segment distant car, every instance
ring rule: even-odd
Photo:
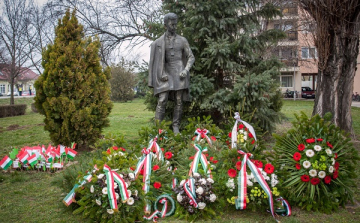
[[[14,92],[14,94],[12,95],[17,96],[20,94],[17,92],[18,91]],[[7,96],[10,96],[12,94],[9,92],[8,91]]]
[[[302,91],[301,94],[302,98],[315,98],[315,90],[313,90],[309,87],[302,87]]]

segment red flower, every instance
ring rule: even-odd
[[[112,147],[114,151],[115,149],[115,151],[118,150],[118,147],[114,146]]]
[[[144,170],[142,168],[139,173],[141,174],[139,175],[143,175],[144,174]]]
[[[274,172],[274,166],[271,164],[269,163],[265,165],[264,170],[266,173],[270,174]]]
[[[333,174],[333,179],[339,178],[338,177],[338,170],[335,170]]]
[[[301,165],[298,163],[295,164],[296,169],[300,170],[301,169]]]
[[[229,177],[233,178],[236,177],[236,170],[234,169],[229,169],[228,172]]]
[[[164,148],[161,148],[162,151],[164,151]]]
[[[313,138],[309,138],[311,139],[306,139],[306,142],[310,144],[310,143],[314,143],[315,141],[315,139]]]
[[[133,171],[135,170],[135,167],[134,168],[133,166],[129,168]]]
[[[253,133],[250,133],[248,134],[249,138],[254,138],[252,134]]]
[[[312,178],[310,181],[311,184],[316,185],[320,183],[320,182],[319,178]]]
[[[255,140],[252,140],[251,144],[254,144],[255,142]]]
[[[228,135],[229,138],[233,137],[232,136],[232,132],[229,132]]]
[[[324,181],[326,184],[330,184],[331,180],[331,177],[330,176],[326,176],[324,179]]]
[[[295,161],[299,161],[301,158],[301,154],[299,152],[295,152],[293,156],[293,158]]]
[[[188,158],[190,159],[188,160],[193,160],[194,158],[194,156],[192,156]]]
[[[106,152],[106,153],[111,154],[111,150],[109,148]]]
[[[214,160],[213,162],[214,164],[218,163],[218,160]]]
[[[216,141],[217,140],[216,137],[212,136],[210,137],[212,141]]]
[[[335,162],[334,166],[337,171],[339,168],[339,163],[337,162]]]
[[[335,157],[333,158],[337,159],[338,158],[338,154],[336,153],[335,152]]]
[[[127,151],[122,147],[119,148],[124,152]]]
[[[301,179],[303,182],[308,182],[310,179],[311,178],[307,175],[303,175],[302,174]]]
[[[239,170],[241,169],[242,162],[240,161],[239,160],[236,164],[236,169]]]
[[[164,154],[166,159],[168,159],[172,158],[173,154],[171,152],[167,152]]]
[[[210,157],[210,161],[213,161],[214,157]]]
[[[257,160],[253,160],[253,162],[258,168],[262,168],[263,167],[263,163],[261,161]]]
[[[238,127],[239,129],[243,129],[244,127],[243,123],[242,125],[241,123]]]
[[[207,157],[210,155],[207,153],[204,155]]]
[[[155,182],[153,186],[154,186],[154,188],[158,189],[162,186],[160,182]]]
[[[241,157],[239,156],[237,157],[238,161]]]
[[[155,165],[154,167],[153,165],[153,169],[152,167],[153,171],[155,171],[159,169],[161,168],[157,165]]]
[[[299,151],[303,151],[305,149],[305,145],[304,144],[300,144],[299,143],[298,148]]]
[[[333,149],[333,145],[328,142],[326,142],[327,146],[331,148],[332,149]]]
[[[231,143],[227,140],[226,143],[228,145]]]
[[[322,142],[324,140],[322,138],[318,138],[317,141]]]

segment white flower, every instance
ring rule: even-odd
[[[278,179],[277,175],[273,173],[272,175],[271,173],[271,179],[274,180],[274,179],[277,180]]]
[[[179,193],[177,196],[177,200],[179,203],[182,202],[183,198],[181,194]]]
[[[328,155],[331,155],[332,154],[332,150],[328,149],[325,150]]]
[[[127,190],[129,198],[131,196],[132,194],[131,190]]]
[[[243,136],[243,139],[246,140],[247,140],[247,136]]]
[[[213,202],[217,199],[217,196],[215,194],[211,194],[210,197],[210,201]]]
[[[131,184],[131,182],[129,181],[124,182],[126,183],[127,189]]]
[[[91,193],[94,193],[94,189],[93,185],[91,185],[90,190]]]
[[[275,187],[279,182],[278,180],[274,179],[272,179],[271,182],[271,187]]]
[[[235,189],[235,185],[234,180],[233,178],[229,178],[227,183],[226,184],[227,187],[231,189]]]
[[[112,209],[107,209],[107,211],[109,214],[113,214],[114,212],[114,210]]]
[[[318,175],[320,179],[321,178],[325,178],[326,174],[325,171],[319,171]]]
[[[196,177],[200,177],[200,174],[198,173],[193,173],[193,176]]]
[[[120,199],[119,198],[119,194],[117,193],[115,193],[116,200]]]
[[[333,166],[335,163],[335,159],[333,158],[331,158],[332,164]]]
[[[98,179],[102,179],[104,176],[104,174],[99,174],[97,177]]]
[[[309,171],[309,175],[312,177],[316,177],[317,175],[317,171],[313,169]]]
[[[198,209],[204,209],[206,206],[207,205],[203,202],[199,202],[198,205]]]
[[[315,145],[314,148],[314,150],[319,152],[320,151],[322,150],[321,146],[317,145]]]
[[[134,199],[131,197],[130,196],[128,200],[127,201],[128,206],[129,205],[133,205],[134,203]]]
[[[121,152],[116,153],[121,156],[124,156],[124,154],[125,153]]]
[[[203,178],[202,177],[199,181],[202,185],[206,185],[206,180]]]
[[[304,161],[303,163],[303,167],[307,169],[311,166],[311,163],[308,161]]]
[[[202,195],[204,191],[205,190],[201,187],[200,187],[196,189],[196,193],[200,195]]]
[[[207,178],[207,181],[212,184],[214,183],[214,180],[211,178]]]
[[[129,178],[133,180],[135,177],[136,176],[132,173],[130,173],[128,174]]]
[[[244,134],[244,130],[240,129],[242,130],[239,130],[240,133]]]
[[[134,196],[137,196],[138,195],[138,191],[136,190],[134,190]]]
[[[107,188],[105,186],[102,190],[103,195],[104,194],[108,194]]]
[[[250,180],[254,178],[254,176],[252,172],[249,176],[248,174],[248,179],[250,179]]]
[[[118,186],[118,184],[114,182],[114,188],[115,190]]]
[[[170,165],[170,161],[166,160],[165,163],[166,166],[169,166]]]
[[[186,181],[187,180],[183,180],[180,182],[180,186],[183,186]]]
[[[97,199],[96,200],[96,204],[100,206],[101,205],[101,201]]]
[[[214,165],[210,165],[210,169],[212,170],[216,170],[216,166]]]
[[[313,150],[309,149],[310,150],[306,150],[306,155],[309,157],[313,157],[315,154]]]
[[[247,180],[247,186],[253,186],[253,182],[252,182],[249,180]]]
[[[332,166],[329,167],[329,172],[332,173],[334,172],[334,167]]]
[[[121,178],[123,178],[125,177],[121,174],[119,174]]]
[[[168,167],[167,168],[168,171],[172,171],[172,166],[170,166]]]

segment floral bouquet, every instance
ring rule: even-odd
[[[245,150],[249,151],[249,149],[254,147],[256,140],[255,140],[253,135],[243,124],[239,124],[238,126],[237,137],[237,144],[242,150],[246,149]],[[231,133],[230,131],[228,135],[231,140],[232,135],[232,131]]]
[[[353,199],[353,192],[350,187],[354,184],[353,178],[355,178],[354,167],[356,160],[360,159],[354,147],[349,143],[350,139],[343,135],[339,128],[325,120],[330,120],[328,115],[323,118],[317,115],[309,119],[303,112],[300,116],[296,116],[297,121],[293,123],[294,129],[289,130],[288,133],[282,136],[275,135],[276,141],[276,145],[274,148],[277,162],[279,166],[283,171],[281,176],[284,181],[284,189],[290,201],[308,210],[312,210],[321,211],[327,213],[337,209],[339,205],[344,205]]]

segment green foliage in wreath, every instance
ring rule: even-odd
[[[293,128],[283,135],[274,135],[276,142],[274,149],[277,164],[282,170],[281,178],[284,180],[285,197],[292,203],[308,210],[321,211],[329,214],[340,206],[344,206],[348,201],[353,201],[354,193],[352,189],[355,184],[354,180],[357,176],[355,172],[356,163],[359,159],[358,153],[350,142],[350,138],[336,126],[330,123],[331,115],[327,113],[323,119],[318,115],[309,118],[303,113],[300,115],[295,115],[296,119],[293,123]]]

